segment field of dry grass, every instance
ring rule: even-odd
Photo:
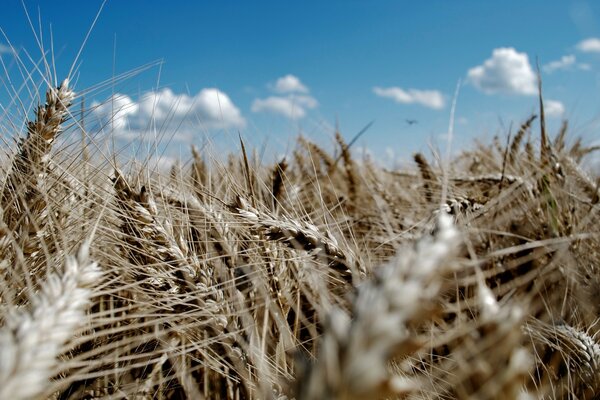
[[[261,165],[240,138],[240,151],[223,161],[194,148],[189,157],[163,176],[138,163],[97,162],[93,146],[67,145],[59,140],[64,130],[77,131],[73,108],[79,97],[67,83],[50,88],[31,117],[11,158],[2,165],[0,248],[0,399],[366,399],[387,398],[458,399],[597,398],[600,392],[600,346],[595,338],[599,328],[600,256],[598,183],[579,166],[582,158],[592,150],[568,135],[566,123],[560,132],[545,133],[543,115],[530,117],[507,139],[477,144],[451,160],[416,153],[413,168],[391,171],[366,160],[356,160],[339,132],[333,152],[300,136],[292,157],[273,165]]]

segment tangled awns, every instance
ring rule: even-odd
[[[51,86],[30,119],[23,124],[25,132],[2,167],[0,234],[0,399],[418,399],[459,399],[598,398],[600,391],[600,346],[596,340],[600,310],[599,192],[597,182],[581,168],[581,159],[596,149],[568,137],[566,122],[557,134],[549,134],[531,115],[508,140],[477,144],[446,161],[416,153],[413,167],[395,171],[354,156],[340,132],[332,151],[301,136],[289,158],[266,166],[240,142],[240,151],[223,160],[192,147],[190,160],[173,166],[170,174],[161,174],[140,163],[117,162],[115,157],[90,153],[92,142],[70,143],[59,138],[82,129],[71,110],[78,97],[67,82]]]

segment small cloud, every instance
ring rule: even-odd
[[[457,119],[457,123],[460,125],[467,125],[469,124],[469,120],[465,117],[460,117]]]
[[[295,96],[291,95],[286,97],[276,96],[271,96],[264,99],[255,99],[251,107],[252,112],[269,112],[282,115],[291,119],[298,119],[302,118],[306,115],[307,109],[312,109],[317,107],[318,103],[313,97],[306,95],[301,95]]]
[[[564,105],[559,101],[553,100],[546,100],[544,103],[544,112],[545,116],[550,117],[562,117],[565,111]]]
[[[571,70],[575,68],[581,70],[587,71],[591,69],[591,67],[589,64],[581,63],[577,63],[576,56],[574,55],[566,55],[557,60],[553,61],[543,66],[544,72],[551,73],[557,70]]]
[[[275,92],[280,93],[308,93],[309,91],[307,87],[301,82],[299,78],[293,75],[289,74],[282,77],[277,80],[273,88]]]
[[[559,60],[553,61],[543,66],[543,68],[546,72],[550,73],[556,70],[564,70],[572,68],[576,64],[576,59],[575,55],[565,55]]]
[[[158,91],[145,93],[136,101],[124,94],[116,94],[103,103],[93,103],[94,113],[102,126],[114,129],[116,135],[123,137],[134,137],[148,130],[149,126],[154,126],[163,133],[175,133],[192,135],[199,125],[207,129],[220,129],[245,126],[245,121],[240,111],[231,100],[228,95],[216,88],[204,88],[194,96],[174,93],[171,89],[166,88]]]
[[[584,40],[583,40],[576,45],[576,47],[579,51],[587,53],[596,53],[600,52],[600,38],[589,38]]]
[[[270,96],[264,99],[256,98],[253,102],[251,108],[252,112],[268,112],[282,115],[290,119],[300,119],[304,117],[309,109],[313,109],[317,107],[318,103],[316,99],[309,95],[309,89],[302,83],[298,77],[289,74],[278,79],[271,90],[277,93],[284,94],[280,96]]]
[[[377,96],[391,99],[398,103],[407,104],[417,104],[434,109],[442,109],[445,105],[444,97],[441,92],[434,90],[425,90],[411,89],[405,90],[398,87],[380,88],[382,87],[374,87],[373,91]]]
[[[530,64],[526,53],[519,53],[513,48],[498,48],[493,50],[492,57],[484,61],[483,64],[470,69],[468,72],[468,80],[478,89],[487,94],[503,93],[507,94],[526,95],[533,95],[537,93],[536,81],[536,76]]]

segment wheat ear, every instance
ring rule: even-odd
[[[521,145],[524,138],[526,134],[529,130],[532,124],[538,115],[532,114],[521,126],[518,131],[513,140],[510,146],[510,151],[509,149],[507,164],[512,166],[517,160]]]
[[[307,251],[318,257],[325,257],[329,267],[340,273],[343,278],[350,281],[352,277],[352,263],[353,257],[339,247],[335,238],[327,232],[323,233],[314,225],[297,221],[283,216],[273,217],[265,211],[260,212],[254,208],[241,196],[237,196],[235,204],[230,207],[240,217],[252,223],[254,228],[263,233],[267,239],[280,242],[293,249]]]
[[[356,206],[357,193],[358,189],[359,181],[356,172],[356,166],[352,158],[350,151],[349,146],[345,141],[340,132],[338,131],[335,136],[337,142],[341,149],[341,157],[343,160],[346,173],[348,192],[349,198],[352,206]]]
[[[423,181],[423,185],[425,193],[425,198],[427,202],[431,202],[433,198],[433,186],[437,180],[436,176],[433,170],[423,154],[422,153],[418,153],[414,155],[414,160],[418,167]]]
[[[418,389],[409,380],[389,374],[388,364],[394,356],[408,356],[419,347],[416,337],[411,334],[410,328],[423,323],[437,306],[443,286],[443,279],[453,271],[448,261],[457,251],[459,243],[459,234],[448,215],[440,213],[437,231],[434,236],[424,236],[414,247],[401,251],[395,260],[380,268],[375,278],[361,286],[352,308],[354,316],[352,320],[343,311],[335,309],[330,315],[328,328],[321,341],[319,357],[297,383],[296,399],[322,399],[333,398],[356,399],[378,398],[388,395],[407,394]]]
[[[0,399],[30,399],[42,396],[48,388],[51,378],[59,372],[59,361],[57,357],[63,353],[65,344],[86,321],[85,312],[93,293],[92,285],[97,284],[102,272],[94,261],[89,260],[89,243],[85,242],[81,247],[75,257],[66,257],[63,275],[51,274],[31,300],[31,310],[18,310],[7,316],[4,327],[0,330]]]
[[[19,226],[26,226],[22,218],[33,219],[32,213],[44,210],[45,204],[40,194],[39,187],[48,159],[48,155],[55,139],[61,131],[61,126],[68,116],[68,109],[74,97],[74,92],[68,87],[68,80],[66,80],[57,88],[50,88],[46,93],[46,104],[38,107],[36,111],[36,119],[27,123],[27,136],[19,145],[19,152],[13,162],[12,169],[5,184],[2,195],[2,205],[5,211],[4,220],[9,227],[14,230]],[[34,222],[39,224],[39,220]]]

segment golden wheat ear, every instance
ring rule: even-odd
[[[65,351],[65,346],[87,322],[86,310],[91,303],[91,298],[94,292],[93,288],[98,285],[103,274],[98,265],[89,258],[89,243],[84,243],[75,256],[67,256],[60,274],[50,274],[41,287],[41,291],[32,296],[29,309],[19,309],[5,316],[5,324],[0,332],[0,399],[26,399],[39,398],[44,395],[50,386],[50,381],[61,368],[61,364],[65,359],[59,358]]]
[[[422,347],[423,342],[417,333],[419,326],[424,326],[441,306],[443,293],[447,288],[444,282],[454,269],[452,261],[460,246],[460,235],[447,214],[439,213],[435,235],[425,235],[411,247],[403,248],[395,259],[379,269],[374,277],[360,287],[351,309],[352,319],[342,310],[334,309],[329,317],[327,329],[320,342],[321,346],[316,362],[304,370],[305,374],[297,384],[295,396],[299,399],[321,399],[332,398],[355,399],[374,399],[389,396],[405,396],[418,391],[418,382],[390,372],[387,364],[395,359],[407,358]]]
[[[46,206],[41,187],[44,182],[49,156],[53,143],[62,130],[62,125],[67,119],[69,114],[68,110],[74,97],[74,93],[69,87],[69,83],[66,79],[59,87],[47,89],[45,104],[37,107],[35,114],[35,119],[27,122],[27,136],[19,143],[19,150],[13,161],[12,167],[2,192],[1,204],[4,210],[4,222],[20,236],[30,234],[23,229],[32,225],[37,225],[38,230],[43,228],[44,221],[40,218]]]

